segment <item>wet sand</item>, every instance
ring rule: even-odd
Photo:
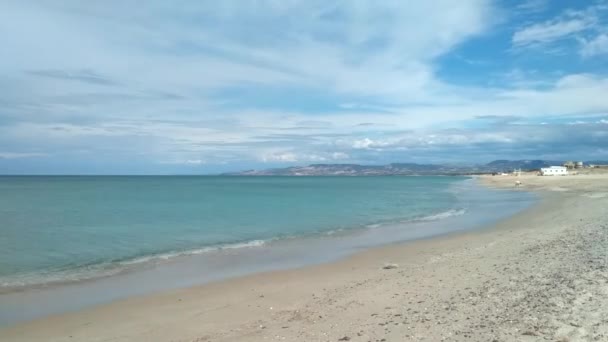
[[[600,341],[608,339],[608,176],[592,174],[566,177],[510,176],[480,177],[481,183],[494,187],[513,188],[516,178],[522,182],[520,189],[538,192],[542,198],[539,204],[488,229],[456,234],[373,249],[333,263],[291,270],[258,274],[186,289],[127,299],[77,312],[52,316],[0,330],[0,340],[5,341],[393,341],[414,340],[443,341]]]

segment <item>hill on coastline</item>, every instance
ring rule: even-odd
[[[393,163],[386,165],[335,164],[313,164],[306,166],[296,166],[280,168],[257,170],[249,170],[224,174],[224,175],[241,176],[325,176],[331,175],[336,176],[344,175],[349,176],[392,175],[465,175],[498,172],[509,172],[515,169],[520,169],[524,171],[537,170],[543,167],[554,165],[561,165],[564,161],[530,160],[496,160],[486,164],[471,165],[433,164],[401,163]]]

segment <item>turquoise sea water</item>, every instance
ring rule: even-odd
[[[480,229],[523,210],[536,201],[535,196],[520,189],[509,191],[489,189],[466,177],[0,177],[0,327],[54,314],[72,311],[129,297],[197,285],[258,272],[265,272],[329,262],[372,247],[468,230]]]
[[[91,277],[98,273],[119,270],[121,266],[145,261],[155,257],[166,258],[184,253],[200,253],[219,248],[235,248],[259,245],[278,239],[325,234],[410,220],[437,218],[459,213],[463,210],[450,186],[464,179],[460,177],[177,177],[160,177],[0,177],[0,286],[9,287]]]

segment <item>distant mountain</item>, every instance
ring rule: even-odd
[[[230,175],[244,175],[267,176],[315,176],[328,175],[341,176],[390,175],[419,174],[430,174],[447,173],[449,170],[438,165],[399,164],[381,165],[336,164],[313,164],[308,166],[299,166],[283,168],[260,170],[251,170],[227,174]],[[454,173],[461,173],[460,168],[452,169]]]
[[[242,176],[363,176],[386,175],[466,175],[499,172],[510,172],[516,169],[520,169],[523,171],[530,171],[554,165],[562,165],[564,161],[530,160],[496,160],[486,164],[476,165],[425,164],[407,163],[394,163],[386,165],[333,164],[313,164],[306,166],[297,166],[282,168],[259,170],[252,170],[230,173],[226,173],[223,175]],[[585,165],[593,164],[598,165],[608,165],[608,161],[587,161]]]
[[[224,174],[227,175],[272,176],[361,176],[384,175],[465,175],[498,172],[509,172],[515,169],[520,169],[524,171],[534,170],[553,165],[561,165],[563,161],[525,160],[497,160],[486,164],[480,165],[471,165],[465,166],[461,165],[439,164],[395,163],[385,165],[334,164],[314,164],[306,166],[297,166],[282,168],[259,170],[250,170]]]

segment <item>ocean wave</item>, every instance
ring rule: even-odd
[[[0,292],[16,290],[30,287],[45,286],[89,280],[112,276],[151,265],[166,262],[177,258],[231,250],[263,247],[274,241],[298,238],[304,236],[284,236],[263,240],[259,239],[247,241],[215,245],[192,249],[151,254],[132,258],[102,262],[94,264],[77,266],[73,268],[60,270],[52,270],[0,277]],[[377,229],[399,223],[410,223],[418,221],[436,221],[466,214],[466,209],[451,209],[436,214],[402,221],[378,222],[359,227],[365,229]],[[322,232],[316,232],[316,236],[336,237],[349,231],[357,231],[358,229],[339,228]]]
[[[194,249],[157,254],[140,257],[119,262],[120,264],[127,265],[132,265],[151,262],[151,261],[160,260],[158,261],[173,259],[171,258],[193,255],[198,255],[225,250],[260,247],[272,240],[252,240],[250,241],[227,244],[223,244]]]
[[[153,264],[165,261],[179,257],[198,255],[225,250],[241,249],[262,247],[273,239],[268,240],[254,240],[228,244],[224,244],[188,250],[154,254],[122,260],[103,262],[91,265],[79,266],[66,270],[52,270],[41,272],[36,272],[0,277],[0,293],[5,291],[16,290],[20,288],[27,287],[46,286],[58,284],[70,283],[101,278],[116,275],[146,264]]]
[[[106,277],[118,274],[122,271],[120,268],[113,267],[109,267],[109,263],[99,264],[100,265],[79,267],[68,270],[52,270],[40,272],[34,272],[22,274],[12,275],[0,278],[0,293],[21,290],[32,287],[42,287],[60,284],[64,284]]]
[[[343,233],[345,230],[342,228],[338,228],[340,229],[335,229],[323,232],[322,235],[328,236],[332,236],[334,235]]]
[[[456,216],[461,216],[465,214],[466,213],[466,209],[451,209],[446,211],[431,215],[420,218],[418,221],[435,221],[444,219]]]

